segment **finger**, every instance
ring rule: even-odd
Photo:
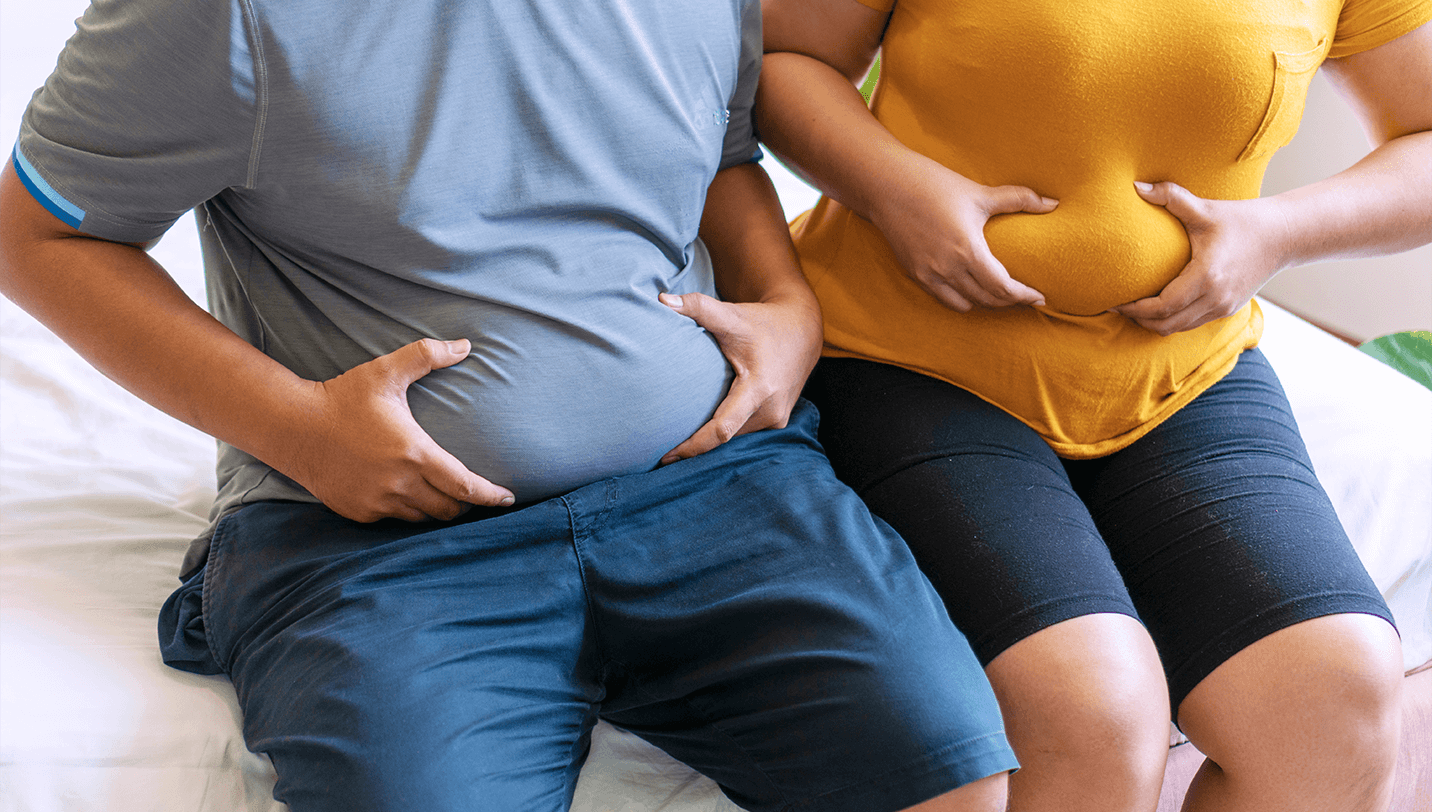
[[[942,278],[937,278],[932,280],[925,281],[922,285],[926,291],[945,306],[957,312],[963,313],[971,311],[975,306],[974,302]]]
[[[488,506],[509,506],[515,503],[515,496],[510,490],[472,472],[455,457],[434,442],[420,470],[424,481],[439,492],[459,502]]]
[[[1167,181],[1152,184],[1136,181],[1134,185],[1140,197],[1151,204],[1162,206],[1187,226],[1201,224],[1207,219],[1203,209],[1202,200],[1178,184]]]
[[[1204,266],[1196,261],[1184,267],[1158,294],[1113,308],[1113,310],[1131,318],[1149,320],[1162,320],[1188,308],[1207,293],[1207,285],[1203,282]]]
[[[1178,332],[1194,329],[1213,320],[1216,317],[1198,302],[1192,306],[1163,319],[1132,319],[1140,326],[1162,336],[1168,336]]]
[[[673,310],[692,319],[700,326],[718,337],[729,334],[738,327],[740,321],[735,309],[731,304],[700,293],[689,293],[680,295],[660,293],[658,299]]]
[[[375,360],[379,361],[390,380],[405,387],[435,370],[451,366],[463,360],[471,350],[470,342],[465,339],[448,341],[427,338],[411,343]]]
[[[1162,293],[1159,297],[1151,297],[1112,309],[1150,330],[1164,336],[1177,332],[1194,328],[1210,320],[1206,297],[1201,295],[1166,299]]]
[[[464,510],[464,503],[442,492],[424,480],[401,497],[404,506],[421,514],[419,521],[430,520],[449,521],[460,515]]]
[[[709,421],[698,429],[693,435],[662,457],[660,464],[665,465],[683,459],[690,458],[709,451],[727,442],[734,437],[754,430],[747,426],[751,418],[759,409],[764,399],[743,378],[738,378]]]
[[[991,215],[1021,212],[1039,214],[1052,212],[1058,205],[1058,200],[1042,196],[1027,187],[1011,185],[989,188],[985,204],[985,211]]]
[[[988,250],[986,246],[976,253],[976,260],[970,269],[970,275],[983,292],[987,295],[989,301],[981,303],[988,307],[998,307],[1021,304],[1032,305],[1045,305],[1044,296],[1038,291],[1012,278],[1002,264]]]

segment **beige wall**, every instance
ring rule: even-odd
[[[1366,259],[1329,262],[1286,270],[1265,287],[1262,294],[1270,300],[1340,334],[1361,341],[1391,332],[1411,329],[1432,330],[1432,245],[1398,255]],[[1347,107],[1321,75],[1316,76],[1297,137],[1272,159],[1263,187],[1263,195],[1270,195],[1332,175],[1360,159],[1368,150],[1367,141]]]

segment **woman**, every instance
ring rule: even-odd
[[[765,142],[827,195],[793,227],[804,265],[826,315],[826,352],[806,390],[822,411],[821,438],[841,474],[910,544],[987,669],[1023,769],[1010,780],[1013,810],[1154,810],[1168,746],[1168,712],[1207,758],[1189,790],[1184,810],[1383,810],[1388,801],[1400,723],[1401,655],[1391,618],[1315,479],[1279,384],[1256,347],[1262,322],[1253,294],[1280,269],[1327,258],[1408,250],[1432,236],[1432,0],[1338,0],[1164,3],[1045,0],[1017,5],[969,0],[766,0],[766,53],[757,120]],[[1321,65],[1358,116],[1375,148],[1362,162],[1330,179],[1275,197],[1257,198],[1268,157],[1294,134],[1311,74]],[[881,52],[882,77],[871,109],[853,88]]]

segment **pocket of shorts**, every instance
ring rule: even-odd
[[[210,654],[222,670],[227,673],[231,664],[229,657],[221,656],[221,652],[225,652],[224,641],[218,640],[213,609],[218,605],[218,587],[217,580],[224,565],[224,560],[228,552],[228,532],[231,521],[243,508],[239,508],[224,515],[217,520],[210,542],[210,548],[203,574],[203,621],[204,635]]]
[[[1300,53],[1274,52],[1275,62],[1274,82],[1268,106],[1259,127],[1239,157],[1238,161],[1254,160],[1270,154],[1288,143],[1296,133],[1301,119],[1308,90],[1314,73],[1323,60],[1329,42],[1324,36],[1313,49]]]

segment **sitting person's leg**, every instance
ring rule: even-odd
[[[993,694],[973,654],[899,538],[839,482],[814,440],[815,409],[801,403],[787,427],[738,437],[713,451],[645,474],[599,483],[569,495],[607,686],[602,716],[644,737],[716,780],[736,803],[749,810],[897,810],[937,799],[921,809],[1004,810],[1003,774],[1015,766]]]
[[[1259,351],[1250,351],[1228,376],[1134,445],[1103,460],[1068,464],[1071,476],[1099,524],[1163,658],[1180,727],[1209,759],[1191,786],[1185,810],[1370,812],[1386,808],[1396,753],[1402,679],[1400,650],[1389,612],[1358,559],[1312,469],[1281,387]]]
[[[1007,414],[957,387],[899,368],[857,360],[822,359],[806,390],[821,409],[821,438],[839,474],[905,538],[979,656],[1000,699],[1011,741],[1023,767],[1010,779],[1012,810],[1148,810],[1156,806],[1168,743],[1169,708],[1160,662],[1087,511],[1074,493],[1060,461],[1038,436]]]
[[[231,676],[244,712],[244,737],[252,750],[269,753],[279,777],[274,794],[296,812],[378,810],[563,810],[569,804],[600,696],[595,665],[584,647],[588,620],[566,512],[555,502],[483,520],[450,524],[412,524],[393,520],[367,525],[350,522],[317,505],[263,502],[241,510],[220,523],[205,571],[202,596],[204,632],[215,659]],[[164,619],[182,608],[171,601]]]
[[[900,809],[1003,812],[1005,773],[1015,767],[989,683],[902,542],[837,481],[813,440],[814,412],[807,404],[785,429],[742,436],[710,453],[645,474],[607,480],[522,510],[477,509],[486,519],[438,525],[349,523],[319,506],[269,503],[241,511],[222,522],[201,580],[182,588],[164,612],[172,664],[211,658],[231,675],[245,713],[245,736],[253,749],[270,753],[280,776],[276,794],[296,811],[323,810],[564,809],[569,802],[597,708],[710,776],[746,808],[895,812]]]

